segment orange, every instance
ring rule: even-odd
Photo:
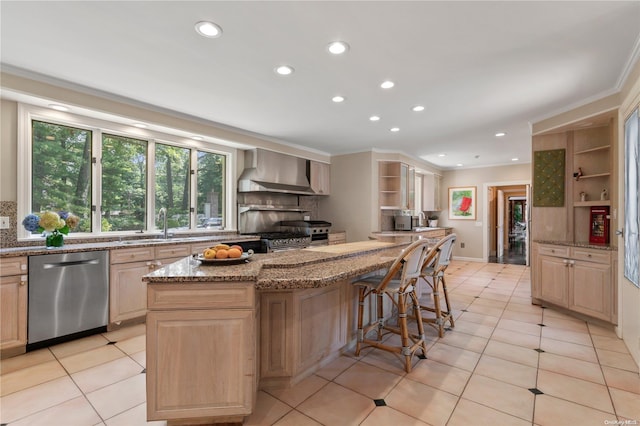
[[[217,249],[216,256],[215,254],[216,259],[226,259],[228,256],[228,250],[224,249],[219,249],[218,251]]]
[[[212,259],[216,258],[216,250],[209,248],[204,251],[203,256],[206,259]]]
[[[242,254],[243,251],[243,248],[239,245],[233,245],[229,248],[234,248],[239,250]]]
[[[242,251],[236,248],[232,247],[228,250],[228,257],[231,258],[237,258],[241,257],[242,253]]]

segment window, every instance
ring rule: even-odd
[[[102,139],[102,179],[101,228],[102,232],[111,231],[138,231],[146,229],[145,225],[146,213],[147,142],[140,140],[105,134]]]
[[[169,229],[190,229],[190,223],[190,153],[190,149],[162,144],[156,144],[155,149],[155,212],[156,228],[162,229],[163,225],[159,219],[159,210],[164,207],[167,211],[167,224]]]
[[[167,226],[172,232],[219,229],[233,224],[229,219],[232,210],[231,193],[228,187],[233,171],[228,170],[228,159],[235,150],[201,141],[192,141],[166,133],[147,130],[141,131],[113,122],[70,114],[59,115],[43,108],[19,104],[18,183],[18,212],[20,217],[48,210],[73,212],[82,220],[71,235],[85,234],[91,235],[116,233],[157,232],[163,227],[158,214],[161,208],[167,208]],[[19,238],[26,238],[32,235],[21,227],[17,230]]]
[[[32,120],[32,165],[31,212],[38,213],[47,210],[72,212],[81,219],[76,231],[85,232],[91,232],[91,193],[92,189],[91,170],[92,144],[92,132],[87,130],[45,122]]]
[[[198,220],[198,226],[202,228],[209,228],[222,227],[224,224],[224,196],[225,156],[199,151],[197,152],[198,164],[197,182],[198,192],[197,206]]]

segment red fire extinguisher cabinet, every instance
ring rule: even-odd
[[[589,239],[589,243],[594,244],[609,244],[609,206],[596,206],[591,208],[590,217],[590,226],[591,226]]]

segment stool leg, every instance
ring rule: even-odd
[[[402,354],[405,358],[405,369],[407,373],[411,373],[411,357],[412,357],[409,337],[407,324],[406,301],[407,297],[405,293],[398,293],[398,318],[401,338]]]
[[[377,339],[379,342],[382,338],[382,333],[384,326],[385,322],[383,308],[383,304],[384,302],[383,297],[383,293],[377,293],[377,318]]]
[[[363,325],[364,303],[366,291],[366,288],[361,286],[359,289],[358,306],[357,329],[357,341],[355,353],[356,356],[359,356],[361,348],[362,343],[364,339]]]
[[[444,271],[443,274],[441,278],[442,282],[442,286],[447,310],[448,319],[452,328],[454,327],[454,321],[450,304],[444,275]]]
[[[427,351],[425,337],[424,326],[420,310],[420,307],[417,295],[414,290],[409,294],[412,300],[413,308],[414,312],[413,313],[416,319],[418,330],[419,335],[421,340],[421,346],[423,354],[426,358],[426,353]]]
[[[435,323],[438,329],[438,334],[441,339],[444,335],[443,323],[444,323],[441,309],[440,300],[440,294],[439,290],[440,290],[439,280],[436,274],[432,277],[433,279],[433,294],[435,318]]]

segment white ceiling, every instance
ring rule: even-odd
[[[530,123],[617,91],[640,52],[640,1],[498,2],[363,1],[301,2],[185,1],[69,1],[1,1],[1,62],[4,70],[33,72],[148,104],[264,135],[268,139],[309,147],[332,155],[373,149],[397,151],[444,168],[510,164],[513,157],[530,162]],[[194,30],[195,22],[208,19],[223,27],[223,36],[213,39],[202,38]],[[328,42],[343,39],[351,46],[347,54],[334,57],[325,50]],[[274,74],[274,67],[284,63],[294,66],[296,72],[287,78]],[[383,80],[392,79],[397,85],[388,91],[378,87]],[[339,105],[330,100],[337,93],[347,98]],[[423,112],[410,111],[417,104],[426,106]],[[382,116],[378,123],[367,120],[373,114]],[[508,133],[503,139],[493,136],[498,130]],[[401,129],[395,134],[388,130],[395,125]]]

